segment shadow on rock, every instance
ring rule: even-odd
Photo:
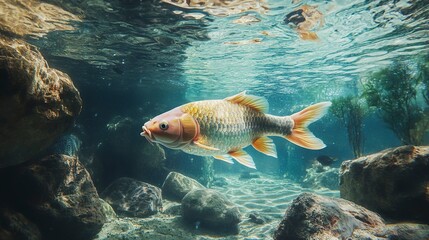
[[[51,155],[40,160],[15,167],[5,168],[0,170],[1,196],[4,196],[1,201],[4,205],[21,213],[38,227],[44,239],[90,239],[96,235],[101,229],[106,220],[104,211],[96,190],[93,184],[89,174],[77,158],[64,155]],[[27,227],[32,227],[29,223]]]

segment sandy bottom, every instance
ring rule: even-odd
[[[278,179],[268,176],[261,175],[261,178],[242,180],[238,179],[238,175],[222,175],[227,181],[228,185],[221,187],[214,186],[213,188],[224,194],[234,203],[238,206],[242,215],[242,221],[239,225],[239,233],[235,235],[228,235],[220,233],[221,231],[206,230],[196,227],[195,225],[183,223],[180,214],[180,204],[164,200],[164,212],[147,218],[122,218],[112,219],[106,223],[96,239],[98,240],[107,239],[112,240],[121,239],[125,240],[138,239],[245,239],[249,240],[264,239],[271,239],[274,232],[282,218],[287,208],[298,195],[304,192],[313,192],[321,195],[333,197],[339,197],[339,191],[335,191],[327,189],[315,189],[303,188],[298,184],[286,179]],[[252,222],[249,218],[250,213],[255,213],[264,219],[264,223],[260,224]]]

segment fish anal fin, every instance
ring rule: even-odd
[[[269,156],[271,156],[275,158],[277,158],[277,154],[276,147],[272,139],[268,138],[270,137],[260,137],[253,141],[252,146],[257,150]]]
[[[256,169],[255,163],[254,162],[251,156],[244,151],[245,150],[239,149],[241,150],[237,150],[228,152],[229,155],[241,164],[247,167],[251,168]]]
[[[314,121],[316,121],[326,114],[328,110],[331,105],[331,102],[322,102],[310,106],[306,108],[301,111],[290,116],[294,122],[294,126],[290,134],[283,136],[288,140],[297,145],[308,149],[317,150],[321,149],[326,147],[322,140],[314,136],[312,132],[306,127]]]
[[[219,155],[215,156],[212,156],[216,159],[232,164],[234,164],[234,163],[230,156],[228,155]]]
[[[246,91],[244,91],[240,93],[226,98],[224,100],[234,103],[244,105],[249,107],[257,111],[265,113],[268,111],[269,105],[267,100],[263,97],[251,95],[246,95]]]
[[[197,141],[192,142],[199,147],[203,148],[203,149],[216,151],[220,150],[220,149],[208,146],[201,143]]]

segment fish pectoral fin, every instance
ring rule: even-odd
[[[220,150],[220,149],[208,146],[201,143],[197,141],[192,142],[199,147],[203,148],[207,150],[211,150],[215,151]]]
[[[252,146],[257,150],[269,156],[271,156],[275,158],[277,158],[277,153],[275,143],[274,145],[273,140],[268,137],[260,137],[253,141]]]
[[[234,164],[233,160],[232,159],[229,155],[218,155],[216,156],[212,156],[216,159],[227,162],[227,163]]]
[[[251,168],[256,169],[255,163],[254,162],[251,156],[244,151],[244,150],[241,149],[239,150],[228,152],[229,155],[241,164],[247,167]]]

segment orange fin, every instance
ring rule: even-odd
[[[277,158],[277,154],[275,145],[273,142],[273,140],[267,137],[261,137],[252,142],[252,146],[257,150],[269,156],[271,156],[275,158]]]
[[[321,149],[326,147],[322,140],[314,136],[312,132],[307,128],[308,125],[318,120],[322,117],[327,113],[328,109],[332,104],[331,102],[322,102],[310,106],[306,108],[301,111],[290,116],[294,122],[294,126],[290,135],[284,136],[286,139],[297,145],[308,149],[317,150]]]
[[[197,141],[192,142],[199,147],[203,148],[207,150],[211,150],[215,151],[220,150],[220,149],[208,146],[201,143]]]
[[[228,154],[241,164],[247,167],[251,168],[256,169],[256,167],[251,156],[241,149],[240,150],[232,151],[228,153]]]
[[[212,156],[216,159],[221,160],[231,164],[235,164],[234,163],[232,159],[229,155],[219,155],[217,156]]]
[[[247,106],[257,111],[259,111],[265,113],[268,111],[269,105],[267,100],[263,97],[256,96],[252,95],[246,95],[246,91],[244,91],[240,93],[226,98],[224,100],[243,105]]]

